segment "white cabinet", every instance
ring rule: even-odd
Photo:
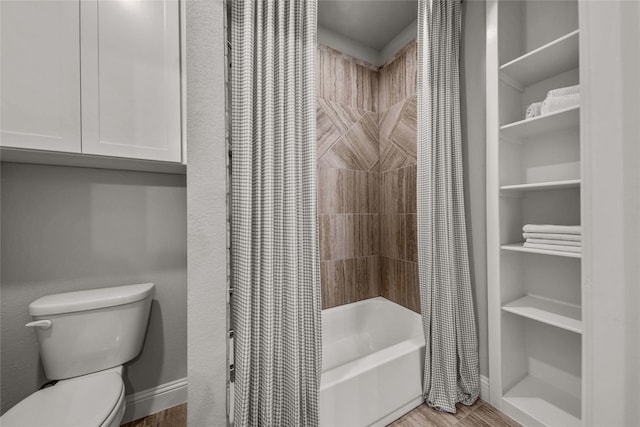
[[[0,1],[2,29],[2,147],[80,153],[84,155],[104,156],[180,163],[182,154],[181,141],[180,21],[179,0],[95,0],[78,1],[56,0],[52,1]]]
[[[177,162],[181,161],[180,104],[179,7],[177,0],[140,1],[120,0],[100,0],[81,3],[82,75],[82,153],[90,154]]]
[[[1,77],[0,95],[1,99],[0,130],[0,146],[12,147],[79,153],[81,148],[80,81],[80,42],[79,1],[0,1]]]

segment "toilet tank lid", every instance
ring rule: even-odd
[[[65,313],[75,312],[127,304],[142,300],[153,296],[154,288],[154,283],[146,283],[142,284],[138,284],[71,292],[49,295],[37,299],[29,305],[29,314],[32,316],[40,316]]]

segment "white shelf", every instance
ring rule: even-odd
[[[559,251],[547,250],[543,249],[539,249],[524,247],[522,242],[517,244],[502,245],[500,249],[511,251],[531,253],[548,255],[555,256],[575,258],[582,258],[582,253]]]
[[[512,192],[537,191],[577,188],[581,186],[581,179],[575,179],[569,180],[547,182],[521,184],[500,186],[500,190],[504,192]]]
[[[501,66],[499,69],[501,77],[508,81],[514,82],[524,87],[561,73],[578,67],[579,61],[579,29],[568,34],[509,62]]]
[[[508,124],[500,127],[501,136],[505,138],[519,140],[532,136],[579,126],[579,106],[576,106],[545,115]]]
[[[579,398],[550,384],[531,376],[527,376],[509,390],[503,397],[503,401],[528,415],[543,424],[549,426],[574,427],[578,427],[582,425],[579,415],[581,410],[581,403]]]
[[[186,175],[186,164],[170,162],[92,155],[75,153],[55,152],[40,150],[35,150],[6,147],[0,147],[0,157],[3,162],[8,162],[38,164],[76,167],[136,171],[175,174]]]
[[[582,333],[581,308],[577,306],[550,299],[538,297],[533,295],[527,295],[503,306],[502,310],[524,317],[580,334]]]

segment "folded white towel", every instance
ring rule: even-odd
[[[526,110],[525,119],[531,119],[541,115],[541,109],[543,102],[535,102],[530,105]]]
[[[541,239],[533,238],[526,239],[526,243],[540,244],[549,245],[574,246],[581,247],[582,244],[581,241],[563,240]]]
[[[575,86],[570,86],[551,90],[547,93],[547,97],[559,97],[568,95],[579,94],[580,92],[580,85],[573,85]]]
[[[562,96],[552,97],[547,97],[543,102],[541,109],[541,115],[545,115],[579,105],[580,105],[580,93],[576,94],[571,94]]]
[[[525,242],[523,246],[527,248],[536,249],[557,251],[566,252],[581,253],[581,247],[572,246],[556,245],[550,245],[531,243]]]
[[[570,241],[574,241],[581,242],[581,235],[577,234],[564,234],[542,233],[528,233],[524,232],[522,236],[526,239],[546,239],[551,240]]]
[[[581,235],[581,225],[558,225],[536,224],[527,224],[523,226],[523,232],[528,233],[541,233],[564,234],[572,234]]]

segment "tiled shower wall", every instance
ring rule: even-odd
[[[323,46],[318,49],[318,103],[317,108],[318,200],[323,309],[380,295],[419,312],[419,298],[417,276],[416,217],[416,47],[413,41],[380,69]]]
[[[420,303],[418,279],[417,247],[416,196],[417,114],[416,109],[416,72],[417,54],[416,43],[412,42],[404,47],[395,57],[381,68],[379,79],[379,98],[380,188],[380,217],[381,243],[380,247],[381,281],[381,295],[414,311],[420,312]]]
[[[322,295],[323,309],[380,295],[379,242],[379,175],[378,171],[379,157],[377,99],[378,93],[378,73],[375,68],[327,47],[319,46],[318,53],[317,149],[318,181],[318,202]]]

